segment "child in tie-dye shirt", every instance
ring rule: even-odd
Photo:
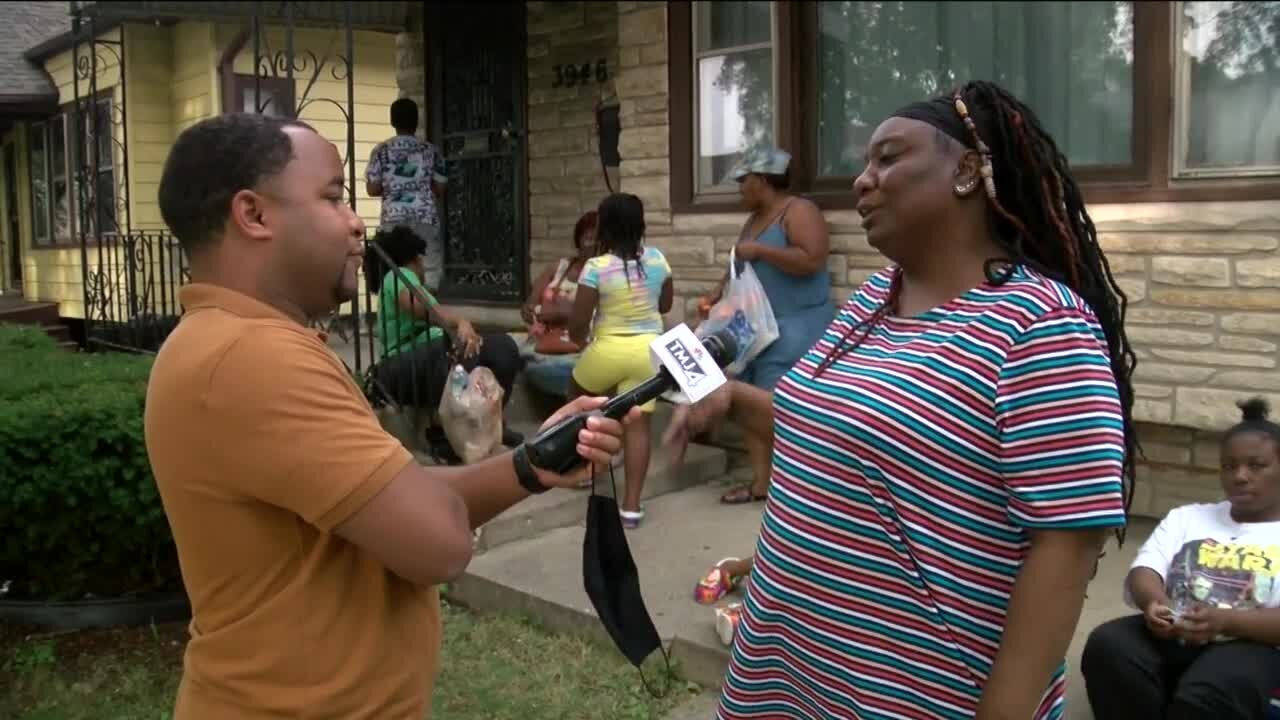
[[[599,207],[597,232],[600,255],[587,261],[581,273],[570,330],[571,340],[584,345],[595,313],[594,336],[573,370],[571,389],[572,394],[608,395],[629,390],[654,375],[649,358],[649,345],[664,331],[662,315],[670,310],[673,297],[672,271],[661,250],[643,245],[645,227],[643,204],[635,195],[618,193],[607,197]],[[636,527],[644,516],[639,501],[649,462],[650,442],[650,414],[654,410],[655,400],[642,405],[643,415],[624,429],[625,496],[621,505],[622,520],[626,527]]]

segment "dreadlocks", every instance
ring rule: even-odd
[[[645,272],[641,257],[645,230],[644,209],[642,201],[636,195],[625,193],[615,193],[605,198],[599,206],[597,231],[598,251],[601,255],[611,253],[622,259],[625,276],[629,287],[631,282],[628,261],[636,261],[639,273],[643,277]]]
[[[1004,284],[1020,264],[1067,285],[1089,304],[1103,329],[1122,408],[1125,450],[1123,467],[1124,507],[1127,514],[1131,504],[1138,442],[1132,415],[1133,398],[1132,375],[1137,360],[1124,331],[1127,298],[1114,279],[1065,157],[1029,107],[993,82],[973,81],[944,96],[905,108],[894,115],[923,120],[983,156],[982,180],[988,200],[988,216],[997,241],[1007,257],[988,259],[985,269],[989,282]],[[902,284],[900,271],[894,274],[885,302],[864,320],[848,330],[819,366],[819,374],[846,353],[856,348],[882,319],[896,307]],[[1124,529],[1119,529],[1116,536],[1123,543]]]

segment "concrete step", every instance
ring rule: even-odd
[[[573,525],[581,526],[585,519],[586,501],[590,490],[553,489],[541,495],[528,499],[494,519],[480,529],[477,551],[489,551],[505,544],[527,539],[555,529]],[[657,450],[651,457],[651,464],[641,496],[648,516],[652,499],[705,483],[708,479],[721,477],[725,473],[728,460],[723,450],[705,446],[691,446],[684,463],[679,469],[663,464]],[[601,495],[614,496],[607,471],[596,477],[596,492]],[[614,471],[619,493],[625,492],[625,473],[620,463]]]
[[[764,504],[758,503],[726,507],[717,501],[725,485],[715,482],[659,496],[647,503],[645,524],[627,535],[638,570],[646,606],[666,646],[686,678],[705,687],[718,687],[728,662],[728,652],[714,632],[714,608],[693,602],[693,589],[701,575],[717,561],[727,556],[745,557],[753,552]],[[454,601],[482,612],[522,612],[531,614],[553,631],[584,636],[613,648],[583,590],[582,569],[583,527],[580,522],[495,548],[475,557],[464,576],[449,586],[448,596]],[[725,600],[741,599],[736,594]]]

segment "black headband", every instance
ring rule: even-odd
[[[973,141],[957,109],[953,98],[941,96],[929,100],[912,103],[894,112],[891,116],[917,120],[928,124],[943,132],[968,148],[973,148]]]

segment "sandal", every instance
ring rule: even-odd
[[[699,582],[695,587],[694,598],[699,604],[710,605],[715,603],[734,590],[737,579],[721,568],[725,563],[739,560],[736,556],[719,560],[713,567]]]
[[[727,492],[719,498],[721,503],[730,505],[764,501],[767,497],[767,490],[764,494],[756,495],[750,486],[746,485],[742,485]]]
[[[742,604],[735,602],[715,610],[715,629],[723,645],[728,646],[732,644],[741,620]]]
[[[638,528],[645,516],[643,508],[638,511],[631,511],[621,510],[619,511],[623,527],[626,529],[634,529]]]

